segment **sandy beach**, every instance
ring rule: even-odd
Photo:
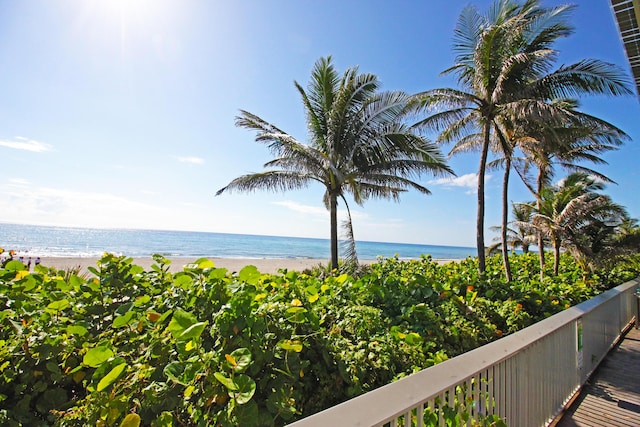
[[[329,260],[319,259],[290,259],[280,258],[270,259],[222,258],[210,258],[218,268],[225,268],[232,272],[238,272],[245,266],[254,264],[261,273],[273,274],[277,273],[279,269],[283,269],[300,271],[320,265],[327,265]],[[98,258],[78,257],[46,257],[41,259],[42,266],[55,267],[63,270],[80,267],[81,271],[86,272],[89,266],[96,267]],[[170,271],[175,272],[182,271],[184,266],[195,261],[198,258],[168,258],[171,260]],[[155,262],[151,257],[137,258],[133,257],[133,263],[142,267],[148,271]]]
[[[281,269],[300,271],[321,265],[326,266],[330,261],[323,259],[303,259],[275,258],[252,259],[244,258],[208,258],[213,261],[215,266],[219,268],[225,268],[232,272],[239,272],[244,266],[251,265],[255,265],[260,272],[268,274],[275,274]],[[81,272],[87,272],[87,266],[97,267],[98,258],[80,257],[46,257],[41,259],[42,266],[54,267],[64,270],[80,267]],[[170,271],[175,272],[182,271],[185,265],[193,262],[198,258],[168,258],[171,260]],[[149,270],[154,261],[151,257],[135,258],[134,256],[133,263],[142,267],[146,270]],[[363,264],[376,262],[376,260],[359,260]],[[441,264],[456,260],[434,260]]]

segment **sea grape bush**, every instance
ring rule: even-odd
[[[587,275],[568,258],[564,258],[560,275],[539,280],[535,255],[518,255],[513,260],[514,281],[505,284],[499,258],[489,259],[486,275],[479,276],[473,259],[441,266],[426,257],[416,260],[381,259],[355,276],[344,274],[335,276],[282,270],[279,274],[263,274],[250,265],[235,273],[216,267],[212,261],[202,258],[177,273],[169,272],[169,260],[157,255],[149,272],[132,263],[132,259],[106,254],[86,277],[71,271],[60,271],[40,265],[31,273],[18,261],[8,262],[0,272],[0,425],[116,426],[218,425],[223,426],[281,426],[515,331],[639,274],[639,257],[631,257],[606,271]]]

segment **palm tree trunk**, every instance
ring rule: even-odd
[[[544,277],[545,258],[544,249],[544,237],[542,231],[538,230],[537,235],[537,243],[539,251],[540,277],[541,281]],[[541,168],[538,173],[537,182],[537,192],[536,196],[537,202],[537,209],[539,213],[541,206],[540,194],[542,190],[543,184],[543,173]]]
[[[490,121],[488,118],[484,126],[484,137],[478,174],[477,209],[477,222],[476,226],[477,240],[478,264],[478,270],[480,274],[484,273],[486,269],[484,235],[484,221],[485,207],[484,203],[485,183],[485,172],[489,146],[490,128]]]
[[[331,269],[338,269],[338,234],[337,211],[337,196],[333,192],[330,196],[330,240],[331,262]]]
[[[512,278],[509,256],[507,237],[507,227],[509,207],[508,206],[508,188],[511,164],[511,158],[506,155],[506,160],[503,181],[502,204],[502,225],[501,229],[503,261],[505,272],[505,277],[507,282],[511,282]]]
[[[554,238],[554,244],[553,242],[554,252],[554,275],[557,276],[559,272],[560,251],[560,242],[558,238]]]

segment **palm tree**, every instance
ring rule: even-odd
[[[530,225],[533,214],[533,209],[530,203],[512,203],[512,210],[513,220],[508,223],[511,227],[507,227],[506,240],[508,245],[514,250],[520,247],[523,253],[529,253],[531,247],[536,241],[536,236],[531,231]],[[502,235],[493,239],[499,243],[491,246],[491,248],[497,248],[505,240]],[[494,226],[490,229],[496,231],[500,231],[504,228],[501,226]]]
[[[553,119],[543,122],[535,120],[522,120],[520,126],[528,137],[522,139],[518,145],[524,156],[517,159],[515,168],[525,185],[538,200],[540,193],[544,187],[549,185],[554,176],[555,166],[571,172],[582,172],[596,177],[605,182],[613,182],[611,179],[593,169],[584,166],[584,162],[599,164],[608,163],[598,155],[616,149],[629,138],[623,131],[612,124],[577,110],[578,105],[575,100],[557,100],[553,102],[557,114]],[[538,241],[541,276],[545,264],[543,235],[539,234]],[[532,167],[537,168],[537,174],[534,180],[528,172]]]
[[[319,59],[313,67],[311,79],[306,90],[295,81],[305,109],[309,143],[305,144],[254,114],[244,111],[236,118],[236,125],[256,132],[256,141],[267,145],[276,158],[264,164],[266,171],[240,176],[218,191],[216,195],[232,190],[249,191],[260,189],[281,191],[305,188],[312,182],[320,183],[325,189],[323,201],[330,214],[331,268],[338,268],[338,234],[337,215],[338,199],[342,200],[349,211],[345,194],[349,192],[358,206],[371,197],[398,201],[400,194],[412,188],[424,194],[430,194],[430,190],[412,180],[427,172],[436,175],[453,174],[437,146],[418,134],[403,122],[411,96],[397,91],[378,93],[379,81],[374,74],[358,74],[358,68],[349,68],[340,77],[329,57]],[[357,262],[350,213],[346,225],[350,244],[346,259]]]
[[[578,256],[590,255],[584,252],[584,235],[594,232],[593,226],[597,224],[604,225],[608,223],[620,222],[625,213],[623,208],[613,203],[609,197],[596,192],[604,188],[603,183],[595,178],[579,172],[570,175],[557,186],[549,186],[542,189],[539,202],[535,208],[531,224],[550,239],[554,252],[554,274],[558,275],[560,251],[563,247]]]
[[[522,4],[511,0],[496,0],[484,16],[472,5],[462,11],[455,29],[454,48],[457,54],[455,64],[443,73],[456,73],[461,89],[435,89],[418,94],[422,107],[437,112],[415,125],[441,131],[439,141],[444,142],[454,141],[470,133],[482,133],[478,179],[476,232],[479,270],[482,274],[485,269],[484,238],[484,197],[485,175],[492,133],[500,134],[499,121],[506,116],[516,118],[535,117],[542,121],[555,113],[548,100],[582,94],[598,94],[619,95],[632,93],[625,75],[612,65],[595,60],[585,60],[550,72],[558,52],[550,47],[558,38],[568,36],[572,30],[567,21],[570,5],[543,9],[537,0],[528,0]]]

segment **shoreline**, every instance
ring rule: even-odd
[[[329,259],[293,258],[228,258],[206,257],[166,257],[171,261],[169,271],[175,273],[183,270],[184,266],[201,258],[211,259],[216,268],[225,268],[231,273],[238,272],[247,265],[253,265],[263,274],[276,274],[281,269],[300,272],[321,265],[326,267],[329,263]],[[79,268],[81,273],[88,273],[88,267],[97,267],[98,257],[41,257],[41,265],[48,267],[54,267],[60,270]],[[152,257],[133,257],[132,264],[142,266],[147,272],[155,262]],[[453,259],[436,259],[432,261],[442,264],[458,261]],[[360,260],[360,264],[371,264],[380,260]],[[34,266],[34,258],[32,258],[31,271]]]

